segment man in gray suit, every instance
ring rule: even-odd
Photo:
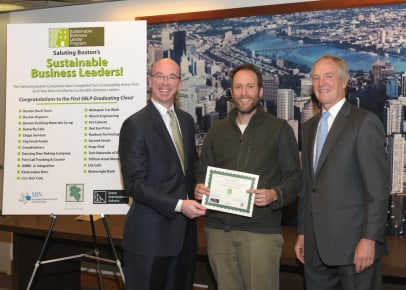
[[[345,91],[349,77],[347,63],[339,57],[326,55],[316,61],[312,69],[312,77],[313,89],[318,101],[321,105],[323,115],[327,112],[325,132],[327,136],[323,145],[316,142],[323,134],[322,114],[318,114],[303,125],[302,155],[303,159],[303,185],[298,208],[298,235],[295,247],[296,256],[304,265],[307,290],[374,290],[382,288],[382,278],[380,266],[380,258],[384,251],[384,241],[387,204],[390,188],[390,170],[386,150],[386,139],[382,123],[375,114],[352,106],[345,98]],[[316,154],[321,151],[318,161]]]

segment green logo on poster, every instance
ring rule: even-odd
[[[69,29],[67,28],[50,28],[49,33],[49,45],[51,48],[62,47],[69,47]]]
[[[84,198],[84,184],[66,184],[66,199],[65,197],[66,202],[83,202]]]
[[[49,48],[72,47],[76,47],[99,46],[104,46],[104,27],[78,27],[74,28],[49,28]]]

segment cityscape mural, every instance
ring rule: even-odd
[[[387,148],[392,170],[392,188],[389,207],[387,228],[388,234],[405,235],[406,225],[406,168],[405,164],[406,74],[406,4],[362,7],[266,15],[155,24],[148,25],[148,66],[163,57],[169,57],[177,61],[181,67],[184,85],[179,95],[177,106],[194,116],[197,132],[197,147],[201,146],[205,135],[212,123],[225,117],[232,106],[228,73],[232,67],[244,62],[253,63],[261,69],[264,79],[264,92],[262,103],[265,110],[279,117],[287,120],[293,128],[300,148],[300,139],[301,125],[320,110],[312,100],[312,88],[310,74],[312,63],[322,55],[330,54],[342,57],[348,62],[350,71],[350,80],[347,91],[347,98],[353,104],[376,113],[383,122],[387,136]]]

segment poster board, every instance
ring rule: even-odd
[[[123,120],[146,105],[146,22],[142,21],[114,22],[24,24],[9,24],[7,28],[7,82],[6,105],[6,130],[3,203],[3,214],[125,214],[128,209],[128,199],[123,189],[119,165],[118,148],[119,133]]]

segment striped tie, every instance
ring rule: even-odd
[[[172,135],[179,158],[181,162],[182,168],[184,171],[184,150],[183,141],[179,127],[177,121],[175,114],[173,110],[168,110],[168,113],[171,119],[170,124]]]

